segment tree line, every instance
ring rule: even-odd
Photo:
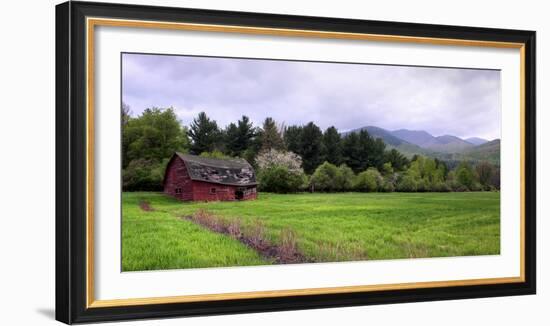
[[[451,171],[444,161],[416,155],[409,159],[394,148],[388,148],[382,140],[371,136],[364,130],[344,136],[333,126],[323,130],[312,122],[302,125],[285,126],[269,117],[264,120],[261,126],[255,126],[246,115],[222,128],[204,112],[200,112],[188,126],[182,126],[172,108],[149,108],[136,117],[132,117],[129,106],[122,104],[122,158],[123,190],[128,191],[144,190],[149,191],[162,190],[162,182],[167,162],[175,151],[216,158],[242,157],[256,167],[260,190],[275,192],[325,191],[462,191],[500,189],[499,168],[485,161],[475,165],[464,161]]]

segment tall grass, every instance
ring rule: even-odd
[[[123,193],[123,270],[131,270],[256,265],[275,263],[238,239],[245,237],[253,242],[255,246],[276,245],[285,255],[302,254],[309,261],[316,262],[461,256],[474,255],[492,255],[500,253],[500,194],[495,192],[464,193],[349,193],[327,194],[299,194],[283,195],[260,193],[258,200],[237,202],[205,202],[183,203],[158,193]],[[138,205],[143,201],[149,203],[151,211],[143,211]],[[198,224],[182,217],[194,216],[205,221]],[[223,233],[212,232],[216,229],[224,229]],[[209,228],[201,227],[201,223],[209,224]]]

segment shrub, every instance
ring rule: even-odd
[[[160,162],[150,159],[136,159],[131,161],[125,169],[123,169],[122,173],[123,191],[163,191],[163,182],[164,172],[167,162],[167,160]]]
[[[287,167],[281,166],[270,166],[272,167],[261,169],[258,174],[259,188],[262,191],[281,193],[295,192],[301,189],[305,181],[304,174],[302,173],[291,172]]]
[[[427,181],[423,179],[420,179],[416,181],[416,186],[417,192],[425,192],[430,190],[430,186],[428,182]]]
[[[291,173],[299,174],[303,174],[302,164],[302,160],[299,155],[292,152],[288,152],[280,151],[274,149],[270,149],[259,154],[256,159],[256,163],[259,169],[266,169],[277,166],[284,167]]]
[[[340,190],[340,185],[337,184],[337,180],[341,178],[340,174],[340,170],[334,165],[328,162],[324,162],[315,170],[311,177],[310,182],[314,190],[325,191],[331,191]]]
[[[370,168],[365,171],[358,174],[355,184],[355,190],[362,191],[373,192],[377,191],[381,182],[382,178],[380,174],[376,168]]]
[[[306,180],[305,175],[301,166],[301,159],[296,153],[279,151],[274,149],[259,154],[256,160],[259,171],[257,175],[259,183],[259,189],[263,191],[281,193],[295,192],[304,189]]]
[[[396,190],[400,192],[413,192],[417,191],[417,186],[416,182],[413,177],[406,175],[400,179],[398,183],[397,182]]]
[[[215,151],[207,152],[202,152],[200,155],[201,157],[219,159],[231,159],[232,157],[225,154],[218,150],[213,150]]]
[[[472,183],[472,184],[470,188],[471,191],[480,191],[484,190],[484,188],[480,183],[476,182]]]
[[[384,162],[382,169],[382,173],[385,175],[393,174],[394,170],[391,162],[386,162],[385,164]]]
[[[353,189],[353,185],[356,177],[352,169],[345,164],[341,164],[338,168],[339,169],[339,173],[337,176],[336,184],[337,184],[340,190],[344,191],[348,191]]]
[[[470,164],[464,161],[460,163],[455,172],[455,178],[458,183],[464,187],[470,190],[473,186],[474,188],[475,178],[475,173]]]
[[[380,186],[380,191],[385,192],[391,192],[395,191],[395,186],[392,179],[387,177],[388,178],[384,178],[382,183]]]
[[[449,192],[452,190],[450,186],[447,183],[443,182],[437,182],[432,185],[431,190],[435,192]]]
[[[325,191],[346,191],[352,189],[355,176],[351,168],[343,164],[338,167],[328,162],[324,162],[314,172],[310,179],[310,184],[314,190]]]

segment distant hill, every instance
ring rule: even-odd
[[[341,133],[343,137],[352,132],[358,132],[362,130],[367,130],[371,136],[382,139],[390,149],[394,148],[398,150],[409,158],[416,154],[437,158],[442,160],[455,162],[463,160],[474,161],[486,160],[498,165],[500,164],[500,140],[498,139],[489,142],[484,139],[476,137],[469,138],[466,140],[452,135],[434,136],[427,132],[422,130],[412,130],[402,129],[391,131],[375,126],[367,126]]]
[[[401,130],[396,130],[391,132],[391,134],[401,139],[411,143],[422,147],[426,144],[432,142],[435,137],[425,131],[415,130],[399,129]]]
[[[458,137],[450,135],[445,135],[436,137],[425,131],[421,130],[413,130],[401,129],[391,132],[391,134],[413,144],[432,151],[446,153],[456,153],[473,147],[474,145]]]
[[[385,129],[374,126],[368,126],[360,128],[354,129],[346,132],[340,133],[344,136],[354,132],[359,132],[362,130],[366,130],[373,137],[382,139],[390,149],[394,148],[401,152],[401,153],[409,158],[416,154],[429,155],[430,151],[422,148],[419,146],[414,144],[395,136],[389,131]]]
[[[475,160],[485,160],[493,162],[500,162],[500,139],[496,139],[491,141],[490,141],[474,147],[463,153],[467,158],[471,158]]]
[[[474,145],[458,137],[450,135],[444,135],[442,136],[434,137],[433,141],[425,145],[424,147],[428,148],[434,151],[446,153],[452,153],[461,152],[469,149],[474,147]]]
[[[481,145],[490,141],[487,140],[482,138],[476,137],[471,137],[464,140],[472,144],[478,146],[476,145]]]

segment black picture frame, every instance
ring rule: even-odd
[[[67,324],[89,322],[168,317],[258,312],[410,302],[534,294],[536,290],[536,227],[535,222],[536,200],[535,46],[536,32],[530,31],[359,20],[190,9],[147,6],[97,3],[72,1],[56,5],[56,319]],[[121,19],[145,20],[306,30],[468,40],[523,43],[525,53],[525,118],[524,132],[525,138],[525,198],[524,281],[502,284],[488,284],[346,293],[286,296],[282,297],[136,305],[94,308],[87,307],[86,214],[87,207],[86,186],[86,72],[86,17],[107,17]]]

